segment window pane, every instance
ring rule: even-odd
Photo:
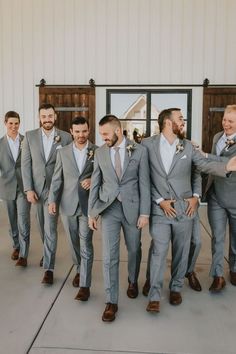
[[[123,119],[135,120],[142,119],[146,120],[146,94],[135,93],[131,93],[115,94],[112,93],[110,97],[110,113],[116,115],[118,118]]]
[[[143,137],[145,136],[146,128],[146,121],[134,120],[129,120],[125,121],[121,121],[122,128],[125,133],[129,139],[134,140],[140,142]]]

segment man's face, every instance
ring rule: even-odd
[[[20,123],[19,119],[14,117],[9,117],[11,118],[8,118],[7,122],[5,122],[6,129],[7,131],[7,135],[10,136],[17,136],[19,129]]]
[[[222,124],[224,131],[227,136],[234,135],[232,134],[236,133],[236,112],[234,111],[226,113],[225,113],[222,120]]]
[[[172,114],[172,128],[173,132],[179,139],[183,139],[185,136],[185,124],[183,115],[181,111],[173,111]]]
[[[70,131],[74,139],[74,141],[76,144],[77,145],[81,145],[81,146],[85,145],[88,139],[89,135],[89,129],[87,123],[83,124],[74,124],[72,125],[72,129],[70,129]]]
[[[117,142],[119,138],[117,134],[119,130],[119,128],[111,125],[112,124],[107,123],[102,126],[99,126],[99,132],[101,136],[103,141],[105,142],[108,147],[110,147],[114,146]]]
[[[39,113],[39,118],[42,126],[44,130],[52,130],[55,124],[56,119],[56,115],[53,109],[51,108],[47,109],[41,109]]]

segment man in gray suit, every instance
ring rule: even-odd
[[[151,257],[151,287],[149,293],[149,302],[147,307],[147,311],[155,313],[160,311],[160,300],[164,274],[166,257],[170,240],[172,243],[172,256],[170,290],[170,296],[169,300],[172,305],[178,305],[182,302],[181,291],[183,285],[188,263],[188,257],[193,224],[193,220],[196,216],[198,204],[198,198],[193,196],[192,181],[192,165],[194,164],[201,172],[218,174],[219,176],[226,177],[226,171],[235,168],[235,159],[229,163],[211,161],[193,147],[192,143],[184,138],[184,120],[181,110],[177,108],[162,110],[158,118],[160,134],[143,140],[143,145],[147,147],[149,156],[151,183],[152,210],[150,224],[150,231],[153,242],[153,251]]]
[[[53,284],[53,272],[54,268],[57,242],[57,226],[58,212],[54,215],[50,215],[48,211],[48,195],[55,164],[57,150],[70,143],[72,139],[69,133],[59,130],[54,127],[56,119],[55,108],[50,104],[46,103],[39,106],[39,118],[41,127],[32,131],[26,132],[23,145],[22,154],[22,173],[24,189],[27,194],[27,198],[30,203],[36,204],[37,210],[37,219],[41,236],[44,246],[43,265],[45,272],[42,283],[49,284]]]
[[[150,191],[149,170],[147,152],[144,147],[130,141],[123,136],[120,122],[118,118],[112,115],[107,115],[100,120],[99,125],[99,132],[105,144],[96,150],[95,158],[94,171],[92,177],[89,200],[89,224],[92,230],[97,229],[97,217],[101,214],[103,246],[103,268],[106,297],[106,306],[101,319],[106,322],[110,322],[115,320],[115,315],[118,309],[119,275],[119,252],[120,234],[122,227],[128,252],[128,279],[129,283],[127,293],[128,297],[133,298],[138,297],[138,278],[141,256],[141,229],[148,223],[150,210]]]
[[[6,135],[0,139],[0,198],[4,200],[6,205],[10,227],[9,233],[12,238],[13,246],[13,251],[11,257],[13,260],[17,260],[16,266],[26,267],[30,240],[30,204],[27,200],[23,187],[21,172],[21,147],[24,136],[19,134],[20,118],[19,113],[12,111],[6,113],[4,122],[6,127]]]
[[[73,260],[76,267],[76,275],[73,281],[73,286],[77,287],[80,286],[76,299],[82,301],[87,301],[90,295],[91,277],[93,258],[92,230],[88,227],[88,218],[87,214],[88,208],[88,199],[91,180],[91,175],[93,171],[94,156],[97,146],[88,141],[89,133],[89,122],[83,117],[75,117],[71,123],[71,133],[75,141],[64,147],[58,151],[56,163],[50,189],[48,201],[49,203],[49,213],[55,215],[60,204],[61,217],[66,231],[69,237]]]
[[[229,224],[229,258],[230,280],[231,284],[236,286],[236,172],[232,172],[229,178],[223,178],[209,175],[206,188],[208,205],[208,217],[212,233],[212,262],[210,274],[213,278],[213,281],[209,289],[212,292],[219,292],[225,287],[226,283],[224,277],[224,244],[227,220]],[[212,154],[223,157],[229,158],[236,155],[236,105],[228,105],[225,110],[222,122],[223,130],[214,136],[212,148]]]

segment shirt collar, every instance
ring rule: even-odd
[[[76,151],[80,151],[81,152],[85,151],[88,147],[88,139],[87,142],[85,146],[81,149],[77,148],[74,142],[73,143],[73,149]]]
[[[175,146],[179,143],[179,138],[176,138],[173,143],[174,144],[170,144],[168,140],[166,138],[162,132],[161,135],[160,140],[161,144],[165,144],[166,143],[170,146],[176,145]]]
[[[226,137],[224,138],[230,140],[234,139],[235,136],[236,138],[236,133],[233,134],[229,136],[226,136],[224,132],[224,135],[222,136]]]
[[[113,146],[112,145],[113,150],[115,147],[120,147],[118,148],[123,149],[125,148],[126,140],[124,136],[123,139],[121,143],[119,144],[121,145]]]
[[[46,135],[46,134],[43,129],[42,127],[41,129],[42,133],[42,137],[45,137],[50,138],[54,136],[55,132],[55,129],[54,126],[50,134],[48,135]]]
[[[8,142],[9,140],[10,142],[10,140],[14,142],[19,142],[20,138],[19,133],[18,133],[15,139],[11,138],[10,136],[6,134]]]

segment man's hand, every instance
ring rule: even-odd
[[[137,228],[140,229],[141,229],[148,224],[149,221],[149,217],[142,215],[140,215],[137,222]]]
[[[196,211],[199,203],[199,201],[198,197],[194,196],[193,197],[185,199],[186,202],[188,202],[188,206],[186,210],[186,215],[190,217],[192,217]]]
[[[235,156],[231,158],[228,162],[226,166],[226,168],[227,172],[236,171],[236,156]]]
[[[55,215],[57,210],[56,205],[56,203],[52,202],[54,203],[49,203],[48,208],[49,214],[51,215]]]
[[[166,216],[172,218],[176,217],[176,212],[174,208],[174,204],[175,200],[164,200],[162,201],[161,201],[159,205],[160,205],[160,206],[163,210]]]
[[[81,183],[82,188],[86,189],[84,190],[89,190],[90,188],[91,182],[91,178],[86,178],[88,179],[84,179]]]
[[[33,204],[36,204],[38,200],[38,197],[36,193],[34,192],[36,191],[31,190],[33,191],[28,191],[26,192],[27,196],[28,203],[29,202]]]
[[[90,229],[94,231],[97,230],[97,219],[95,218],[89,217],[88,220],[88,224]]]

